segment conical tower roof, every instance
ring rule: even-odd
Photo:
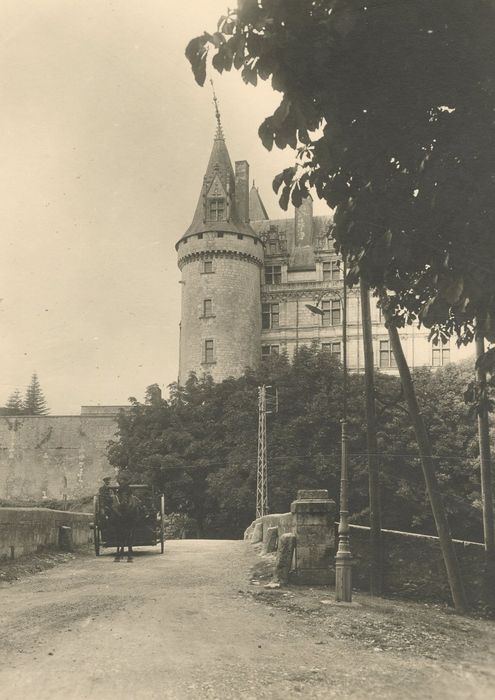
[[[219,232],[245,234],[258,237],[249,224],[242,220],[237,210],[235,192],[236,184],[234,171],[217,110],[217,126],[212,149],[203,181],[203,186],[198,201],[192,223],[180,240],[199,233],[212,232]],[[211,208],[213,199],[219,203],[213,217]]]

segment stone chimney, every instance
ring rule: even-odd
[[[247,161],[235,161],[235,194],[237,214],[241,222],[249,222],[249,165]]]
[[[295,211],[295,247],[312,246],[313,242],[313,200],[309,194],[302,202],[300,206]]]

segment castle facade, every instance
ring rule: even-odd
[[[270,219],[256,186],[249,187],[249,164],[239,160],[233,168],[219,121],[193,221],[176,246],[182,287],[179,382],[184,383],[192,371],[198,376],[208,372],[217,382],[231,376],[240,376],[247,367],[255,367],[270,354],[287,352],[290,358],[298,347],[315,343],[339,359],[342,355],[342,269],[332,241],[332,216],[313,216],[313,201],[308,197],[290,218]],[[459,350],[454,343],[436,346],[428,342],[428,331],[410,326],[401,331],[402,344],[410,367],[438,367],[471,354],[472,349]],[[347,319],[347,350],[348,366],[351,371],[362,371],[364,363],[359,290],[348,290]],[[396,373],[395,361],[380,311],[372,300],[372,329],[375,366],[382,372]],[[307,305],[319,307],[319,313],[310,310]]]

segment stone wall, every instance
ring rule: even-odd
[[[101,484],[101,479],[105,474],[114,472],[106,457],[107,444],[115,435],[117,427],[115,415],[52,416],[0,416],[0,499],[40,499],[44,497],[53,499],[76,498],[93,494]]]
[[[92,541],[92,531],[89,526],[93,518],[92,514],[50,510],[41,508],[0,508],[0,559],[10,559],[35,552],[45,548],[55,548],[59,546],[60,530],[62,526],[71,528],[71,538],[73,546],[82,546]]]
[[[385,594],[393,594],[416,599],[441,601],[451,603],[451,597],[438,537],[398,531],[382,530],[383,571],[383,590]],[[480,543],[466,542],[454,539],[454,545],[459,563],[468,601],[471,606],[492,605],[492,593],[485,589],[485,565],[484,546]],[[369,545],[369,527],[351,525],[350,545],[353,558],[353,588],[364,590],[369,589],[371,559]],[[279,537],[286,532],[295,531],[294,517],[289,514],[273,514],[254,521],[245,532],[245,540],[255,543],[265,541],[269,527],[279,526]],[[338,541],[337,534],[338,524],[335,522],[335,549]],[[334,580],[333,556],[329,568]]]

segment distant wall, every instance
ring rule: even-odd
[[[106,452],[108,441],[114,438],[117,428],[116,415],[88,415],[77,416],[0,416],[0,498],[11,499],[40,499],[44,496],[55,499],[72,498],[93,494],[101,483],[101,479],[105,474],[114,472],[107,459]]]
[[[0,559],[9,559],[32,553],[44,548],[57,547],[59,542],[59,529],[62,525],[71,527],[73,545],[77,547],[89,543],[92,539],[92,532],[89,526],[93,518],[92,514],[50,510],[41,508],[0,508]]]

